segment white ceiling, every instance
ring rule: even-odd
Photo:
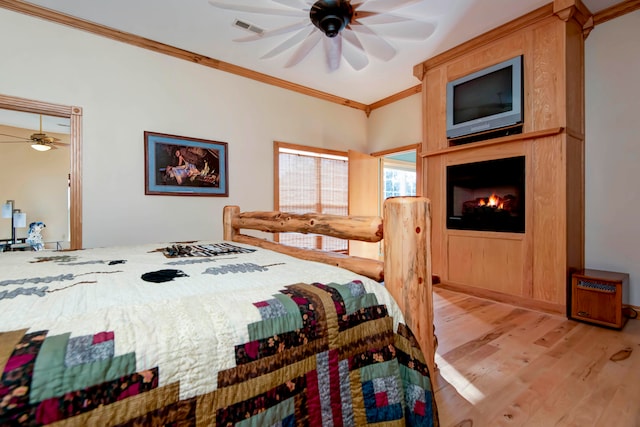
[[[325,64],[322,44],[317,44],[304,60],[289,69],[284,66],[295,48],[269,59],[259,58],[293,33],[251,42],[240,43],[232,40],[251,34],[232,25],[237,18],[267,30],[298,22],[299,18],[231,11],[214,7],[204,0],[32,0],[30,3],[216,59],[324,92],[366,104],[370,104],[414,86],[420,82],[413,76],[413,66],[433,56],[550,2],[550,0],[422,0],[396,10],[395,14],[432,24],[433,32],[425,41],[413,41],[390,37],[392,26],[402,24],[370,25],[374,30],[398,50],[397,55],[385,62],[370,56],[368,66],[357,72],[343,59],[338,70],[329,73]],[[231,3],[256,7],[285,8],[271,0],[226,0]],[[593,14],[615,4],[620,0],[582,0]],[[369,0],[370,4],[381,3],[394,0]],[[309,4],[313,0],[300,0]]]

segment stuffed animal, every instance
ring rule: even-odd
[[[30,244],[34,251],[39,251],[44,249],[44,242],[41,234],[41,230],[47,226],[42,222],[32,222],[29,226],[28,234],[26,239],[26,243]]]

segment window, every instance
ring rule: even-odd
[[[383,200],[389,197],[402,196],[416,196],[416,175],[415,162],[413,163],[385,158],[383,160]]]
[[[275,161],[275,169],[278,173],[275,191],[275,208],[281,211],[304,214],[312,212],[325,214],[348,215],[348,158],[346,152],[319,149],[303,146],[276,142],[274,147]],[[280,233],[276,238],[279,242],[293,246],[300,247],[343,252],[347,252],[347,242],[342,240],[324,236],[308,235],[297,233]]]

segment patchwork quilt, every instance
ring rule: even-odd
[[[393,299],[381,284],[337,267],[301,260],[267,250],[223,242],[198,242],[191,244],[151,245],[91,249],[66,252],[17,252],[0,254],[0,425],[111,426],[291,426],[438,425],[437,411],[426,362]]]

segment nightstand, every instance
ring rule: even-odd
[[[629,281],[629,274],[591,269],[586,269],[573,272],[571,281],[570,311],[570,318],[612,328],[621,329],[629,318],[624,305],[628,303]]]

